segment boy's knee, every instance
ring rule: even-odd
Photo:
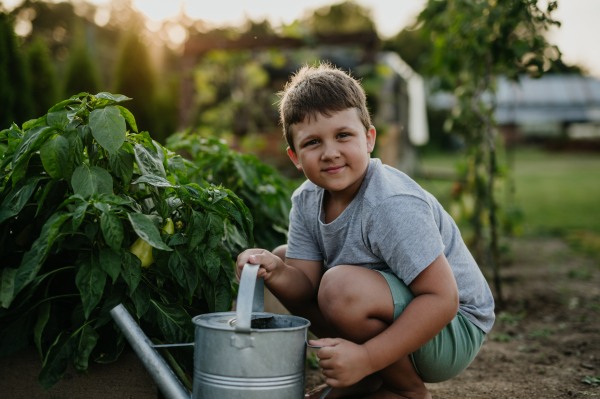
[[[345,266],[341,265],[332,268],[325,272],[321,281],[318,293],[318,301],[320,309],[327,318],[333,318],[347,313],[349,309],[356,310],[356,302],[360,300],[360,295],[357,289],[355,279],[349,271],[354,266]]]

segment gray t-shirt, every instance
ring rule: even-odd
[[[322,204],[324,190],[307,180],[293,194],[286,256],[295,259],[325,261],[328,268],[341,264],[362,266],[370,269],[394,272],[407,286],[443,252],[451,266],[459,291],[459,311],[487,334],[494,323],[494,301],[490,289],[479,268],[463,241],[455,222],[434,197],[401,171],[382,164],[379,159],[371,159],[367,173],[355,198],[339,217],[326,225]]]

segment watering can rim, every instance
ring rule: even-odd
[[[309,320],[298,316],[263,312],[252,312],[252,316],[266,316],[282,317],[294,319],[305,324],[298,326],[291,327],[269,328],[271,329],[263,328],[259,329],[251,328],[250,332],[254,333],[285,332],[296,331],[308,328],[311,324]],[[232,316],[235,320],[236,313],[234,310],[229,312],[218,312],[199,315],[192,318],[192,322],[197,326],[206,327],[212,329],[235,332],[235,327],[231,326],[229,323],[220,325],[209,323],[209,319],[216,318],[220,318],[224,316]]]

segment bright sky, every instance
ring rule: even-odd
[[[254,20],[262,20],[266,18],[275,26],[292,21],[302,15],[305,9],[314,9],[327,4],[337,3],[342,0],[299,0],[293,1],[271,0],[222,0],[218,1],[200,0],[133,0],[135,5],[150,18],[157,21],[176,15],[182,6],[191,18],[209,21],[217,25],[239,23],[247,16]],[[593,75],[600,78],[600,51],[597,44],[597,37],[600,37],[600,24],[596,22],[600,12],[600,0],[559,0],[559,7],[553,16],[563,23],[562,28],[553,30],[549,36],[550,41],[558,45],[567,64],[576,63],[586,68]],[[355,0],[360,4],[371,9],[380,34],[387,37],[395,34],[402,28],[411,23],[427,1],[425,0]],[[22,0],[4,0],[3,3],[10,9]],[[88,0],[93,3],[104,4],[110,0]],[[539,0],[541,5],[547,4],[547,0]]]

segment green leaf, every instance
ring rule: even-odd
[[[77,131],[75,130],[66,132],[64,136],[69,142],[69,152],[68,159],[65,171],[63,176],[66,180],[70,181],[72,177],[73,171],[75,168],[83,163],[83,158],[84,146],[82,141]]]
[[[132,113],[127,109],[121,106],[115,106],[120,110],[121,114],[123,117],[131,127],[134,132],[138,133],[138,129],[137,126],[135,119]]]
[[[187,166],[186,168],[183,158],[179,155],[177,155],[172,157],[167,160],[168,166],[168,170],[175,175],[179,177],[182,177],[187,176]]]
[[[47,255],[48,251],[57,235],[62,224],[72,215],[67,213],[59,211],[51,216],[42,228],[39,238],[34,241],[30,250],[24,255],[14,280],[15,281],[13,299],[27,285],[34,280],[43,264]],[[3,305],[9,306],[10,304],[3,301]]]
[[[211,251],[206,251],[204,254],[204,263],[205,267],[204,270],[213,284],[216,283],[218,276],[220,268],[220,260],[218,256],[215,252]]]
[[[58,135],[55,137],[47,141],[40,149],[40,156],[45,170],[50,176],[57,179],[62,177],[66,167],[69,155],[69,141],[63,136]]]
[[[38,199],[38,204],[36,212],[35,217],[37,217],[44,204],[45,200],[53,188],[59,180],[55,179],[51,179],[45,186],[41,196],[39,200]],[[1,211],[0,209],[0,213],[1,215]]]
[[[222,219],[219,215],[213,213],[209,213],[208,216],[209,224],[210,228],[208,245],[211,249],[216,247],[223,237],[224,233],[224,223]]]
[[[99,253],[99,259],[102,269],[113,279],[113,285],[116,281],[119,275],[121,267],[121,257],[119,253],[114,250],[110,248],[102,248]]]
[[[65,132],[72,131],[76,129],[83,121],[80,119],[72,119],[67,125],[65,128]],[[77,110],[71,110],[73,111],[69,111],[68,116],[69,118],[73,118],[77,114]]]
[[[85,164],[81,164],[73,173],[71,183],[75,194],[78,194],[85,198],[89,198],[94,194],[112,194],[113,186],[113,181],[111,176],[105,169],[95,166],[89,166]]]
[[[28,131],[23,137],[16,148],[13,159],[12,164],[13,169],[15,169],[20,160],[27,155],[38,150],[45,141],[55,130],[54,128],[47,126],[38,126]]]
[[[106,99],[111,100],[117,102],[122,102],[131,100],[131,98],[118,94],[113,94],[106,92],[101,92],[97,94],[94,97],[101,99]]]
[[[21,211],[35,190],[39,181],[43,179],[43,177],[30,177],[24,181],[20,181],[10,192],[6,197],[0,206],[0,224],[7,219],[16,215]]]
[[[114,251],[119,251],[122,242],[124,237],[124,231],[122,223],[119,217],[113,212],[103,213],[103,215],[101,218],[101,227],[105,241]]]
[[[166,220],[170,215],[169,207],[167,203],[163,198],[163,197],[156,192],[158,190],[151,190],[152,200],[154,204],[156,210],[162,218]]]
[[[25,131],[33,128],[39,126],[45,126],[47,125],[46,120],[46,115],[43,116],[37,119],[33,119],[26,122],[22,124],[23,131]]]
[[[51,303],[52,302],[48,301],[43,303],[40,307],[38,311],[38,317],[34,329],[34,341],[39,352],[41,358],[44,358],[43,354],[42,345],[42,335],[45,327],[48,321],[50,316]]]
[[[122,249],[121,251],[122,271],[122,275],[125,280],[130,288],[130,292],[135,292],[141,279],[141,262],[139,258],[133,254],[126,250]]]
[[[134,153],[136,162],[139,168],[142,175],[153,175],[161,177],[166,179],[166,174],[162,163],[158,155],[155,151],[148,148],[140,144],[136,144],[134,147]]]
[[[9,267],[3,268],[0,287],[0,305],[5,308],[7,308],[12,300],[14,292],[15,278],[17,270]]]
[[[169,181],[164,178],[158,176],[152,175],[144,175],[137,179],[133,184],[137,184],[144,183],[157,187],[174,187]]]
[[[171,255],[168,263],[169,269],[176,279],[179,284],[188,292],[191,297],[198,283],[198,277],[195,265],[182,253],[176,249]]]
[[[88,360],[90,355],[98,340],[99,336],[97,332],[89,325],[86,325],[81,332],[81,333],[74,349],[75,351],[73,355],[73,364],[76,370],[81,371],[86,371],[88,367]]]
[[[77,207],[74,212],[73,215],[72,221],[73,231],[77,230],[81,224],[85,216],[89,203],[85,201],[82,201]]]
[[[93,204],[94,207],[100,211],[104,213],[106,213],[110,212],[110,210],[108,204],[104,202],[98,201],[94,201]]]
[[[90,223],[85,226],[84,231],[85,235],[88,237],[91,242],[94,242],[95,237],[99,229],[99,228],[98,224],[94,223]]]
[[[155,248],[167,251],[172,251],[172,249],[163,242],[161,238],[158,230],[146,215],[137,213],[129,213],[128,217],[137,235],[149,244]]]
[[[113,320],[110,314],[110,310],[125,300],[125,292],[126,290],[125,283],[122,278],[116,282],[112,287],[112,291],[110,295],[103,301],[103,305],[100,312],[99,316],[94,328],[97,329],[109,322]]]
[[[194,249],[203,239],[207,230],[206,218],[204,214],[203,214],[194,210],[192,216],[190,219],[190,224],[187,231],[188,237],[188,247],[190,251]]]
[[[229,311],[231,307],[232,299],[232,291],[230,279],[227,276],[224,271],[221,271],[218,276],[218,279],[215,285],[215,312],[222,312]]]
[[[199,279],[205,299],[206,299],[210,312],[215,312],[215,288],[213,284],[207,275],[202,268],[199,271]],[[199,257],[195,260],[202,265],[202,259]]]
[[[78,102],[82,102],[81,101],[70,98],[71,99],[64,100],[55,105],[48,110],[48,113],[53,113],[62,109],[67,105]]]
[[[128,197],[123,198],[122,196],[112,195],[107,195],[103,197],[102,198],[103,201],[109,204],[118,205],[124,205],[131,206],[132,204],[132,198]]]
[[[123,185],[127,185],[131,180],[133,173],[133,157],[127,151],[123,149],[119,149],[117,153],[109,155],[109,160],[110,166],[115,174],[123,181]]]
[[[180,305],[172,304],[163,304],[154,300],[150,300],[150,301],[157,313],[157,317],[160,330],[162,331],[168,341],[172,343],[179,343],[186,342],[189,338],[193,337],[194,329],[191,318],[187,313]]]
[[[140,318],[145,315],[149,308],[150,304],[150,293],[148,287],[144,284],[139,284],[136,289],[131,296],[133,300],[136,307],[136,313],[139,319]]]
[[[73,215],[69,213],[65,214],[61,212],[59,212],[53,215],[61,214],[49,227],[47,231],[48,231],[47,239],[46,254],[50,252],[52,245],[60,233],[60,229],[64,223]]]
[[[99,144],[111,154],[115,154],[122,145],[126,137],[126,129],[125,120],[121,115],[119,110],[114,106],[108,106],[101,109],[97,109],[91,112],[89,118],[89,124],[93,136]]]
[[[98,257],[93,255],[85,254],[81,259],[75,281],[80,293],[85,317],[87,319],[96,305],[100,302],[106,281],[107,273],[101,268]]]
[[[169,241],[168,244],[171,247],[187,243],[187,238],[180,232],[176,232]]]
[[[69,111],[65,109],[59,111],[48,113],[46,121],[48,126],[56,128],[64,131],[67,125],[72,118],[69,118],[67,114]]]
[[[73,349],[73,342],[70,333],[63,331],[49,349],[43,363],[42,368],[38,376],[38,382],[42,387],[46,391],[54,386],[61,379],[67,368],[69,357],[70,359]]]

